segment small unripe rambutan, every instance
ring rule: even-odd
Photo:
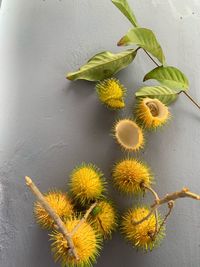
[[[93,263],[96,263],[96,259],[99,254],[100,246],[101,248],[101,239],[97,232],[95,231],[89,223],[83,222],[76,232],[72,235],[72,239],[74,244],[74,247],[79,258],[77,261],[69,252],[69,248],[66,239],[64,239],[63,234],[57,231],[55,231],[50,235],[53,242],[51,246],[54,256],[55,262],[60,262],[63,267],[76,267],[74,266],[81,267],[89,267],[93,266]],[[70,233],[74,228],[80,221],[80,219],[69,218],[65,222],[66,228]]]
[[[101,172],[95,165],[82,163],[82,164],[74,169],[71,174],[70,186],[70,190],[72,194],[73,198],[83,205],[87,204],[100,198],[101,198],[105,190],[105,181]]]
[[[93,210],[90,216],[91,222],[93,226],[94,224],[95,229],[102,235],[104,239],[107,239],[111,237],[112,231],[114,231],[116,229],[117,223],[117,219],[116,212],[113,206],[110,201],[105,200],[101,200]]]
[[[57,191],[50,191],[49,193],[45,194],[45,198],[49,204],[53,209],[60,217],[61,219],[72,215],[73,211],[73,207],[69,198],[66,193],[61,192]],[[36,222],[46,229],[49,229],[53,227],[54,223],[53,219],[52,219],[40,203],[41,202],[35,202],[34,207],[34,213],[36,220]]]
[[[144,128],[150,129],[154,129],[159,127],[163,125],[168,121],[170,117],[170,113],[168,107],[159,100],[158,99],[144,98],[143,99],[139,101],[136,107],[135,112],[136,117],[137,121],[141,123],[142,124]]]
[[[155,234],[156,222],[155,215],[153,214],[146,220],[139,224],[135,225],[134,226],[134,221],[139,221],[149,214],[150,210],[149,208],[145,207],[136,207],[138,208],[130,209],[128,212],[127,211],[123,217],[122,224],[122,232],[127,240],[130,241],[133,246],[139,249],[145,250],[146,251],[151,250],[160,244],[161,240],[164,238],[165,234],[165,229],[166,228],[162,227],[159,232],[153,237],[154,232]],[[158,227],[160,226],[161,220],[159,216],[158,219]]]
[[[124,107],[125,106],[124,99],[125,93],[126,91],[124,87],[118,80],[114,78],[109,78],[111,79],[107,79],[100,82],[96,85],[96,90],[99,97],[100,101],[108,107],[112,109],[120,109]]]
[[[122,119],[117,122],[114,127],[114,136],[123,149],[130,151],[136,151],[143,147],[144,143],[144,138],[142,129],[132,120],[130,119]]]
[[[144,187],[142,187],[142,185],[146,186],[150,186],[152,182],[152,178],[153,178],[149,167],[143,163],[135,159],[130,157],[130,158],[125,159],[115,164],[112,173],[114,184],[118,189],[119,190],[124,193],[131,194],[143,193],[144,191]]]

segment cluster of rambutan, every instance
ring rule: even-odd
[[[164,125],[170,117],[170,113],[167,106],[157,99],[149,98],[138,99],[134,111],[135,119],[129,118],[120,119],[114,126],[113,134],[118,144],[126,151],[137,151],[144,146],[144,130],[155,129]],[[121,230],[127,240],[128,240],[137,248],[145,250],[151,250],[159,244],[159,243],[164,236],[165,229],[163,225],[157,233],[156,230],[161,223],[161,217],[159,214],[157,217],[153,214],[143,221],[142,220],[144,218],[150,213],[150,207],[144,206],[137,206],[129,210],[123,217],[121,225]],[[128,157],[123,160],[115,164],[112,173],[114,184],[119,191],[126,194],[133,195],[144,194],[146,187],[150,187],[153,180],[152,170],[145,164],[132,157]],[[120,109],[125,106],[124,99],[126,89],[118,80],[111,78],[100,82],[96,86],[99,98],[107,107],[114,109]],[[142,221],[141,223],[135,224],[134,221]],[[120,97],[121,104],[118,106]],[[110,99],[112,99],[112,106],[110,100]]]
[[[72,232],[79,223],[85,211],[96,202],[96,205],[88,217],[73,234],[72,238],[74,246],[78,255],[78,261],[70,252],[70,247],[64,236],[57,228],[53,219],[40,202],[35,202],[34,211],[37,223],[43,228],[51,230],[50,234],[52,245],[51,245],[55,260],[61,262],[62,266],[91,266],[95,262],[101,247],[102,239],[106,239],[110,237],[117,224],[116,219],[116,212],[111,202],[105,197],[106,189],[106,182],[101,171],[95,165],[82,163],[73,170],[70,177],[69,186],[70,189],[69,193],[52,190],[45,195],[45,199],[51,207],[64,223],[68,231]],[[166,123],[170,116],[169,110],[162,102],[157,99],[144,98],[138,101],[134,112],[135,116],[135,120],[128,118],[121,119],[114,125],[114,136],[122,148],[127,151],[138,151],[144,144],[144,129],[154,129]],[[141,223],[135,225],[133,221],[141,221],[151,210],[145,206],[139,206],[131,209],[123,216],[121,226],[122,232],[125,236],[134,246],[145,250],[152,249],[157,245],[164,235],[164,227],[154,236],[155,229],[161,221],[160,216],[156,219],[154,213]],[[123,193],[134,194],[144,193],[146,187],[150,187],[153,179],[152,173],[149,167],[145,164],[129,156],[114,166],[112,174],[115,186]],[[99,98],[107,107],[114,109],[122,109],[125,105],[124,100],[126,89],[116,78],[110,78],[98,83],[96,87]]]
[[[168,107],[158,99],[154,98],[144,97],[137,100],[136,108],[134,110],[134,115],[135,119],[129,118],[121,119],[115,124],[114,131],[114,135],[116,138],[117,142],[121,145],[123,149],[131,151],[136,151],[144,146],[144,135],[143,133],[145,129],[155,129],[164,125],[168,121],[170,117],[170,113]],[[101,81],[97,84],[96,88],[100,101],[109,108],[114,110],[121,109],[125,107],[125,103],[124,101],[126,89],[116,78],[112,78]]]
[[[165,229],[162,225],[161,229],[160,227],[162,220],[159,214],[157,219],[154,214],[154,213],[142,222],[142,219],[146,217],[150,212],[150,207],[142,205],[131,208],[123,216],[122,220],[121,227],[122,232],[127,240],[131,242],[134,247],[147,251],[147,250],[151,250],[157,246],[160,242],[164,236]],[[125,194],[132,195],[140,195],[145,193],[145,188],[150,188],[153,181],[153,176],[152,172],[148,166],[144,163],[137,160],[132,157],[129,157],[115,164],[113,168],[112,175],[114,184],[119,191]],[[156,228],[160,228],[160,232],[157,232]],[[133,223],[140,221],[142,223]]]
[[[62,266],[82,266],[80,267],[91,266],[95,262],[101,248],[102,240],[110,238],[117,225],[117,218],[115,209],[111,201],[107,199],[105,195],[106,191],[106,183],[102,173],[95,165],[82,163],[80,166],[78,166],[72,171],[69,184],[69,194],[55,190],[52,190],[45,194],[45,198],[49,205],[65,224],[67,230],[71,233],[75,227],[79,224],[84,213],[92,204],[96,203],[95,207],[92,210],[87,219],[82,222],[80,227],[73,233],[72,238],[76,252],[78,256],[78,260],[70,254],[69,245],[61,232],[58,231],[54,221],[44,208],[40,202],[36,202],[34,206],[34,213],[37,223],[43,228],[51,231],[50,235],[52,243],[51,247],[55,260],[61,262]]]

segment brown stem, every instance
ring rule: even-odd
[[[105,232],[105,231],[101,220],[98,216],[97,219],[103,232],[104,234]]]
[[[147,186],[143,183],[142,182],[141,187],[143,187],[145,189],[149,190],[153,195],[154,196],[156,201],[159,201],[159,197],[157,193],[154,189],[149,186]],[[155,224],[155,230],[152,236],[152,239],[154,239],[156,234],[158,231],[158,211],[156,208],[154,211],[155,219],[156,223]]]
[[[188,100],[189,98],[191,102],[199,109],[200,109],[200,105],[188,94],[185,90],[181,90],[178,94],[183,93],[188,97]],[[153,58],[145,49],[143,49],[144,51],[154,64],[158,67],[160,66]]]
[[[66,240],[69,247],[69,253],[77,260],[79,260],[79,257],[74,246],[73,239],[72,241],[71,235],[68,231],[64,223],[53,209],[46,200],[42,193],[41,193],[37,187],[33,182],[30,177],[25,176],[26,184],[30,189],[36,197],[43,207],[54,221],[57,226],[57,228],[63,235]]]
[[[159,231],[158,226],[158,209],[155,209],[155,213],[154,211],[155,217],[155,222],[156,220],[155,226],[155,230],[153,235],[153,239],[154,239],[156,235]]]
[[[190,98],[190,102],[191,100],[193,104],[199,109],[200,109],[200,105],[189,95],[186,91],[183,90],[179,93],[184,93],[188,98],[189,100]]]
[[[141,187],[142,187],[148,190],[152,193],[155,198],[155,200],[159,200],[159,197],[157,193],[154,189],[149,186],[147,186],[143,183],[142,182]]]
[[[158,230],[157,233],[158,234],[162,228],[165,223],[166,223],[167,219],[171,213],[172,210],[174,206],[174,201],[172,200],[168,202],[168,206],[169,210],[168,212],[165,216],[161,224],[160,225]]]
[[[96,206],[97,204],[97,202],[95,202],[95,204],[94,202],[86,212],[85,214],[79,222],[74,228],[71,232],[70,234],[72,237],[79,228],[87,219],[89,215]]]
[[[132,220],[132,222],[135,226],[136,225],[140,224],[146,220],[147,220],[154,212],[156,221],[156,225],[155,227],[157,232],[158,222],[158,213],[156,207],[154,208],[152,208],[149,213],[145,217],[138,221]],[[143,181],[140,185],[141,188],[149,190],[153,195],[155,199],[155,201],[159,201],[159,197],[155,190],[154,189],[150,187],[145,185]]]
[[[155,215],[156,222],[155,226],[155,230],[153,234],[151,232],[151,236],[152,240],[154,240],[157,233],[158,234],[159,233],[164,224],[165,224],[168,217],[169,216],[174,205],[174,201],[179,198],[183,198],[186,197],[198,200],[200,200],[200,195],[198,195],[192,192],[190,192],[188,188],[184,188],[180,191],[169,194],[168,194],[163,198],[159,198],[158,194],[150,187],[144,185],[144,183],[142,183],[141,186],[142,187],[148,190],[153,194],[155,198],[154,202],[151,206],[151,210],[149,212],[145,217],[138,221],[134,221],[132,218],[132,222],[135,226],[136,225],[140,224],[146,220],[154,213]],[[163,204],[166,204],[164,203],[168,203],[169,211],[166,215],[163,221],[159,227],[158,229],[158,207]]]
[[[143,49],[144,51],[147,55],[154,63],[158,68],[159,66],[159,65],[152,57],[145,49]]]
[[[140,220],[138,221],[136,221],[132,219],[132,223],[135,225],[136,225],[140,224],[146,220],[154,213],[157,208],[158,207],[153,207],[147,215],[148,216],[146,216]]]
[[[175,192],[171,194],[167,194],[165,197],[158,200],[155,200],[154,204],[151,206],[152,208],[163,204],[166,203],[167,203],[172,200],[174,200],[174,201],[179,198],[183,198],[185,197],[192,198],[198,200],[200,200],[200,196],[194,193],[190,192],[188,188],[183,188],[181,191]]]

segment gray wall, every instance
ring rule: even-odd
[[[129,90],[126,110],[116,113],[106,109],[99,103],[94,90],[94,84],[82,81],[70,82],[65,79],[66,72],[76,69],[95,53],[104,50],[120,51],[115,44],[131,25],[108,0],[75,0],[71,1],[63,0],[34,1],[20,0],[3,0],[0,13],[0,88],[1,92],[0,103],[0,116],[1,120],[0,143],[1,168],[0,185],[0,267],[56,267],[51,256],[47,233],[43,231],[35,224],[32,212],[33,197],[24,184],[23,176],[30,175],[44,193],[50,187],[57,187],[65,191],[69,173],[75,165],[83,161],[96,163],[105,173],[109,182],[112,163],[124,156],[109,134],[111,127],[117,116],[130,115],[134,104],[134,92],[142,83],[143,75],[155,66],[141,52],[130,67],[117,75]],[[161,195],[188,186],[193,190],[200,193],[200,166],[199,162],[200,130],[200,112],[182,95],[179,100],[171,107],[173,117],[169,125],[158,132],[148,134],[145,149],[136,156],[144,159],[151,165],[156,177],[156,189]],[[130,0],[140,24],[153,29],[157,35],[166,54],[168,63],[181,68],[190,79],[190,92],[200,103],[200,33],[200,2],[196,0]],[[106,243],[96,266],[113,267],[131,266],[144,267],[200,267],[200,202],[184,199],[178,201],[167,225],[167,236],[161,247],[151,253],[145,254],[136,251],[126,244],[119,234],[115,234],[112,241]],[[110,185],[110,194],[122,211],[131,206],[133,200],[120,196]]]

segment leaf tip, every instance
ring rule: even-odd
[[[147,79],[148,81],[147,75],[145,75],[143,79],[143,81],[144,83]]]
[[[123,37],[118,41],[117,46],[123,46],[124,44],[124,37]]]
[[[72,81],[73,80],[73,76],[72,73],[68,73],[66,76],[66,80],[67,79]]]

